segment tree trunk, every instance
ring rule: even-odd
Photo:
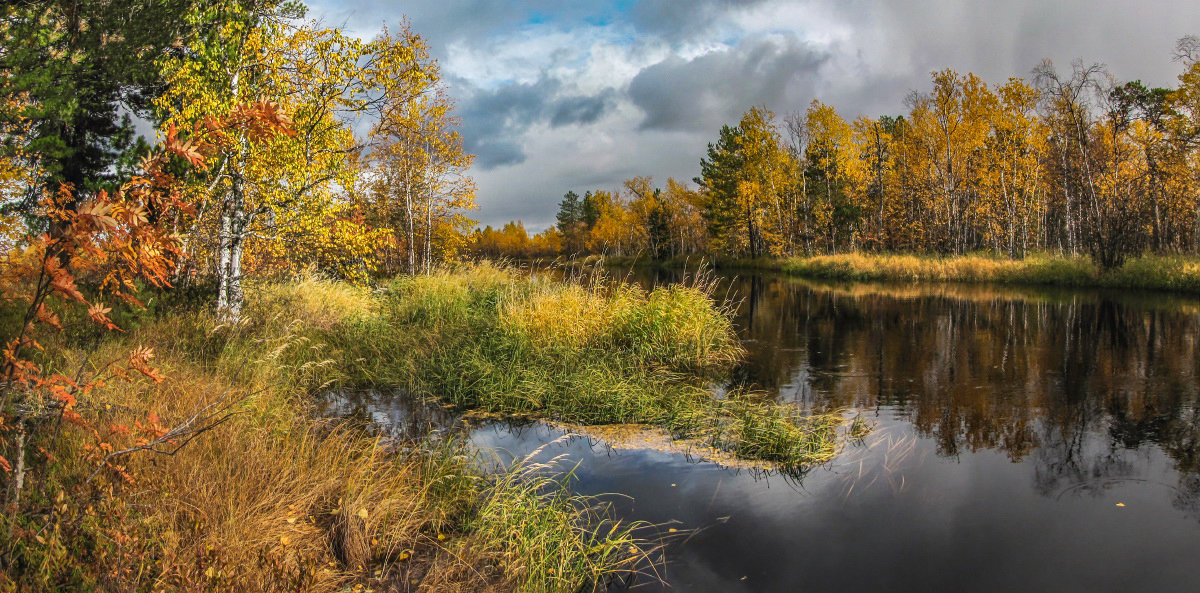
[[[245,193],[244,181],[238,168],[232,176],[232,185],[222,205],[218,251],[217,275],[218,279],[218,297],[217,308],[218,314],[223,320],[234,322],[239,320],[244,301],[244,293],[242,287],[242,258],[249,219],[245,206]]]

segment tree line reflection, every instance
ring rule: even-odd
[[[919,435],[934,441],[940,456],[987,450],[1001,451],[1015,462],[1033,462],[1037,490],[1048,496],[1081,495],[1100,492],[1117,481],[1146,479],[1140,460],[1149,445],[1163,451],[1177,472],[1176,505],[1200,517],[1200,384],[1200,303],[1193,299],[1164,295],[1042,289],[1024,289],[979,285],[829,284],[754,275],[730,279],[729,295],[736,300],[737,322],[750,355],[734,376],[732,385],[756,388],[815,409],[846,408],[876,410],[911,423]],[[661,282],[679,279],[672,273],[660,272],[642,282]]]

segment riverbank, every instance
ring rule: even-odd
[[[862,431],[837,414],[808,416],[744,393],[714,400],[707,385],[742,356],[728,319],[698,286],[646,291],[599,280],[564,282],[481,266],[424,277],[398,279],[378,291],[313,279],[254,287],[242,322],[224,325],[195,304],[155,305],[162,313],[125,315],[127,334],[101,341],[70,332],[47,338],[43,363],[60,369],[104,368],[104,361],[124,359],[134,346],[150,348],[163,379],[109,380],[77,404],[82,420],[39,432],[23,511],[5,519],[7,567],[0,584],[15,590],[128,590],[331,591],[343,589],[549,591],[587,590],[643,561],[651,548],[636,525],[610,523],[590,499],[569,495],[557,468],[525,465],[495,476],[479,473],[470,451],[450,437],[398,445],[381,440],[370,426],[316,417],[312,395],[335,386],[392,385],[448,405],[510,417],[544,418],[589,424],[621,422],[650,423],[743,457],[774,460],[795,468],[829,459],[848,435]],[[143,451],[115,458],[97,472],[97,459],[196,418],[215,427],[191,440],[166,441],[158,449],[171,455]]]
[[[603,583],[608,576],[630,568],[646,555],[635,525],[609,523],[592,500],[567,494],[561,468],[521,465],[499,475],[482,474],[464,445],[452,439],[420,441],[400,447],[379,438],[370,426],[315,417],[312,394],[345,378],[322,339],[373,319],[380,312],[380,298],[370,291],[338,283],[310,280],[256,287],[241,324],[221,324],[201,307],[174,307],[158,318],[131,319],[129,335],[101,343],[95,351],[75,346],[89,341],[69,334],[49,341],[47,363],[72,369],[84,361],[121,360],[134,345],[152,349],[162,382],[111,380],[78,403],[83,422],[63,424],[58,435],[48,430],[38,442],[43,455],[26,485],[27,511],[17,515],[4,539],[8,562],[1,584],[19,591],[116,590],[327,591],[358,589],[478,591],[574,591]],[[200,412],[198,423],[220,421],[213,429],[192,439],[167,442],[156,448],[172,455],[144,451],[115,458],[99,472],[95,454],[139,445],[150,433],[186,423]]]
[[[456,272],[398,279],[386,288],[378,317],[328,336],[348,384],[404,386],[419,395],[462,408],[510,417],[527,417],[586,425],[641,424],[667,429],[677,438],[703,443],[743,458],[773,462],[783,469],[799,471],[832,458],[849,432],[862,432],[862,425],[851,426],[840,414],[811,415],[792,406],[774,404],[757,393],[736,391],[714,399],[712,381],[722,380],[743,355],[728,312],[718,308],[703,282],[659,287],[651,291],[606,279],[593,272],[577,274],[573,281],[558,281],[545,274],[524,275],[484,265]]]
[[[698,258],[656,261],[639,258],[607,258],[605,263],[616,266],[653,265],[677,268],[706,264],[721,269],[738,269],[773,272],[800,277],[831,280],[860,281],[918,281],[988,283],[1056,286],[1076,288],[1113,288],[1200,293],[1200,258],[1184,256],[1159,256],[1149,255],[1131,259],[1119,268],[1105,271],[1087,258],[1034,253],[1019,261],[982,255],[948,256],[851,253],[808,257],[742,259],[708,259]]]

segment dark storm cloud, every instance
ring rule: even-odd
[[[745,40],[733,49],[711,52],[689,60],[672,57],[644,69],[635,76],[629,85],[629,97],[646,114],[640,126],[644,130],[678,130],[711,131],[722,124],[735,122],[746,109],[754,105],[766,105],[773,108],[789,107],[811,92],[812,83],[829,56],[791,36]]]
[[[1162,84],[1172,84],[1179,67],[1171,62],[1171,49],[1178,38],[1200,29],[1200,14],[1194,3],[1159,0],[1124,2],[1113,0],[1011,0],[1004,2],[931,2],[924,0],[825,0],[825,4],[843,21],[855,27],[855,45],[875,52],[871,59],[877,64],[891,58],[899,70],[894,74],[907,76],[918,89],[927,86],[929,71],[950,67],[962,71],[971,71],[992,82],[1002,82],[1010,76],[1029,77],[1031,69],[1046,57],[1065,69],[1073,59],[1106,64],[1119,80],[1142,78]]]
[[[550,118],[550,126],[555,127],[575,124],[584,125],[594,123],[615,103],[616,93],[611,88],[595,96],[568,96],[557,100],[552,108],[552,114]]]
[[[518,164],[524,161],[526,156],[519,140],[529,127],[545,122],[552,128],[575,124],[584,125],[593,123],[612,107],[616,98],[616,92],[609,88],[596,95],[587,95],[564,93],[560,81],[544,77],[533,83],[509,83],[492,90],[473,89],[459,106],[467,151],[477,155],[477,164],[485,170],[501,166]]]
[[[769,0],[694,0],[690,1],[666,0],[645,0],[635,4],[630,10],[630,19],[640,33],[659,36],[667,40],[678,40],[695,38],[711,31],[713,27],[725,21],[730,12],[746,9],[765,4]]]

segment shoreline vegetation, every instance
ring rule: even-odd
[[[878,254],[861,252],[807,257],[740,259],[704,258],[699,257],[657,260],[640,257],[604,257],[605,265],[614,267],[641,266],[687,269],[709,266],[716,269],[761,271],[812,279],[843,281],[890,281],[978,283],[1075,288],[1129,289],[1200,294],[1200,256],[1147,255],[1130,259],[1118,268],[1104,269],[1086,257],[1051,254],[1032,254],[1022,259],[1011,259],[989,255],[942,256],[917,254]]]
[[[315,278],[254,285],[241,321],[228,324],[194,302],[150,303],[149,310],[122,313],[128,334],[96,340],[68,332],[47,343],[43,362],[63,369],[120,357],[134,343],[153,349],[166,380],[101,384],[90,396],[95,429],[65,423],[58,434],[44,433],[37,446],[58,461],[26,488],[36,512],[5,519],[14,571],[0,581],[15,590],[345,590],[353,586],[410,590],[566,592],[602,588],[608,578],[646,568],[656,550],[652,526],[612,520],[597,500],[569,494],[570,473],[530,458],[499,474],[480,473],[466,444],[446,436],[394,447],[369,426],[317,416],[313,394],[336,387],[396,385],[436,402],[513,418],[538,418],[583,424],[649,424],[740,458],[767,460],[794,471],[830,460],[842,445],[870,428],[839,413],[807,414],[744,392],[714,398],[710,385],[743,355],[726,312],[717,308],[700,282],[648,291],[589,275],[559,281],[484,264],[394,280],[376,290]],[[171,427],[198,412],[224,419],[170,456],[145,451],[119,458],[98,473],[87,452],[95,440],[92,430],[119,432],[147,420]]]

